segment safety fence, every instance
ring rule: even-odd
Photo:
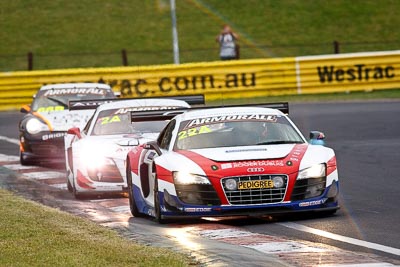
[[[400,88],[400,50],[392,51],[313,56],[267,59],[263,59],[193,63],[177,65],[167,65],[128,67],[67,69],[57,70],[6,72],[0,73],[0,110],[18,109],[22,104],[30,103],[33,96],[40,87],[45,84],[72,82],[98,82],[110,84],[114,91],[121,92],[122,97],[142,97],[205,94],[207,100],[211,100],[235,98],[253,98],[259,96],[305,94],[381,89]]]
[[[135,49],[135,47],[127,47],[120,50],[98,51],[88,51],[48,52],[27,51],[26,53],[10,54],[0,54],[0,72],[5,71],[40,70],[95,67],[138,66],[170,64],[174,62],[174,57],[172,49]],[[365,41],[349,42],[336,40],[330,42],[279,44],[250,44],[240,43],[240,59],[250,59],[280,57],[294,57],[296,56],[347,53],[355,53],[363,51],[379,51],[398,50],[400,41],[394,40]],[[207,61],[209,62],[219,60],[219,53],[218,44],[212,47],[206,46],[194,48],[181,48],[179,52],[180,63],[190,63]]]

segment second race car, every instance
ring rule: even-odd
[[[161,130],[168,121],[163,120],[148,122],[136,122],[132,123],[130,113],[135,112],[153,110],[158,110],[171,111],[178,108],[187,108],[191,106],[188,103],[182,100],[168,98],[150,98],[146,99],[119,99],[115,102],[103,104],[98,106],[93,116],[82,131],[78,128],[70,128],[65,139],[66,155],[67,184],[68,190],[74,194],[77,198],[85,195],[112,192],[123,192],[127,188],[125,163],[126,155],[131,148],[147,141],[155,140]],[[179,97],[193,104],[200,104],[204,102],[204,97],[189,96],[187,97]],[[78,102],[74,106],[86,106],[92,103]]]

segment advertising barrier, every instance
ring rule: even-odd
[[[400,50],[394,51],[329,55],[283,58],[246,60],[193,63],[188,64],[127,67],[99,68],[6,72],[0,73],[0,110],[18,109],[22,104],[29,104],[33,96],[41,86],[47,84],[71,82],[100,82],[110,84],[114,91],[121,92],[122,97],[142,97],[205,94],[206,100],[213,100],[235,98],[252,98],[260,96],[324,93],[365,90],[400,88]]]
[[[297,82],[297,94],[322,93],[341,92],[365,90],[376,90],[383,89],[400,88],[400,51],[392,51],[388,52],[359,53],[335,55],[316,56],[296,57]]]

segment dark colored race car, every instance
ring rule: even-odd
[[[131,213],[135,216],[151,215],[160,223],[169,218],[217,217],[226,216],[256,216],[305,211],[321,211],[325,214],[333,213],[339,208],[338,203],[339,180],[335,153],[332,149],[318,144],[323,144],[324,135],[317,131],[311,131],[309,142],[286,114],[289,110],[286,102],[260,105],[191,109],[183,110],[181,114],[148,112],[142,115],[132,113],[132,120],[139,121],[166,118],[174,116],[155,141],[143,144],[131,150],[127,156],[127,181]]]
[[[116,96],[109,85],[94,83],[66,83],[42,86],[34,97],[31,105],[25,105],[21,108],[21,112],[26,113],[19,123],[20,141],[20,164],[27,165],[37,164],[42,162],[51,163],[63,162],[65,160],[64,145],[64,138],[69,128],[76,127],[83,128],[94,112],[94,110],[68,110],[68,102],[72,100],[99,99],[114,99]]]

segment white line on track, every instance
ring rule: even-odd
[[[43,172],[36,172],[24,173],[24,176],[28,177],[28,178],[37,180],[50,179],[59,178],[63,178],[65,177],[65,173],[56,171],[45,171]]]
[[[8,162],[11,161],[19,161],[19,157],[17,156],[13,156],[4,154],[0,154],[0,161]]]
[[[285,223],[276,223],[282,226],[300,231],[309,233],[321,236],[327,238],[343,242],[372,249],[395,255],[400,256],[400,249],[395,248],[374,243],[361,240],[332,233],[325,231],[313,228],[295,223],[287,222]]]
[[[50,186],[63,190],[67,190],[67,184],[65,183],[61,183],[63,184],[54,184],[50,185]]]
[[[285,242],[270,242],[258,243],[249,245],[245,245],[245,247],[252,248],[261,252],[269,254],[293,253],[303,253],[312,252],[319,253],[331,251],[325,248],[319,247],[317,246],[319,245],[312,246],[298,242],[294,241],[287,241]]]
[[[6,164],[8,165],[3,165],[3,167],[13,170],[27,170],[40,168],[37,166],[25,166],[18,164]]]
[[[236,229],[232,229],[226,228],[228,229],[221,229],[205,230],[201,231],[201,235],[208,238],[212,239],[216,239],[237,237],[252,236],[256,235],[257,234],[247,231],[241,231]]]
[[[335,265],[330,264],[326,264],[318,265],[320,267],[394,267],[398,265],[394,265],[390,263],[379,262],[381,263],[370,263],[352,264],[333,264]]]
[[[19,140],[17,139],[11,138],[4,136],[0,136],[0,141],[4,141],[18,145],[19,145]]]
[[[130,209],[129,206],[119,206],[115,207],[112,207],[109,209],[115,212],[126,213],[130,213]]]

